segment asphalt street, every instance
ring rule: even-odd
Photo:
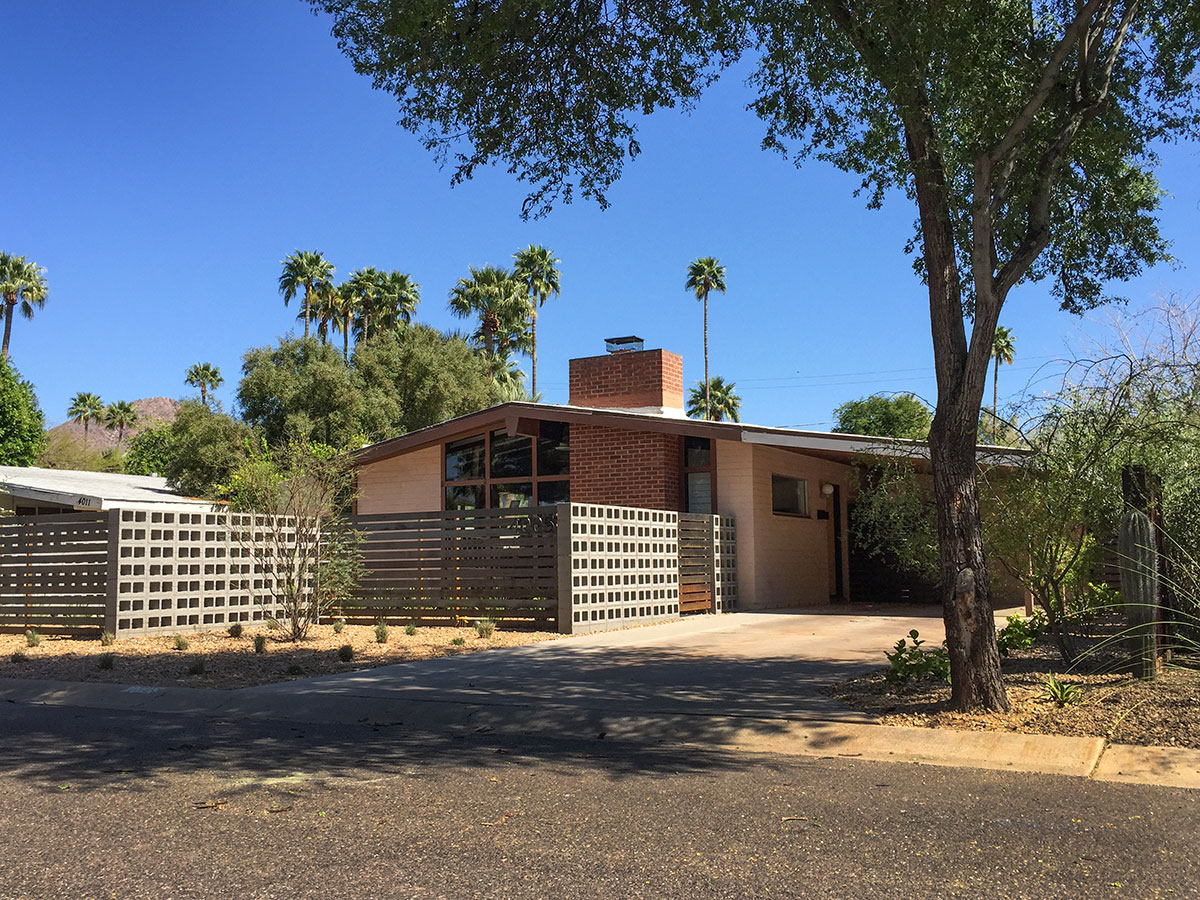
[[[672,898],[795,897],[850,898],[1148,898],[1200,896],[1200,792],[1149,786],[1105,784],[1075,778],[871,762],[850,758],[774,757],[606,739],[565,741],[497,733],[416,733],[399,724],[308,724],[141,711],[109,711],[7,702],[0,706],[0,898],[345,898]]]

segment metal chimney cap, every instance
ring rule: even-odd
[[[605,339],[606,352],[613,353],[629,351],[639,351],[644,349],[644,340],[640,337],[634,335],[615,337]]]

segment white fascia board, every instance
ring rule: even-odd
[[[926,445],[915,443],[825,437],[814,434],[794,434],[761,432],[744,429],[742,433],[743,443],[761,444],[802,449],[895,456],[910,458],[929,459],[929,449]]]
[[[23,499],[65,506],[81,511],[94,510],[99,511],[105,508],[102,498],[89,495],[56,491],[19,485],[9,483],[0,486],[0,490],[7,492],[12,496]]]

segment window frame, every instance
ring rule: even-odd
[[[697,437],[698,440],[707,440],[709,444],[709,464],[701,466],[687,466],[687,440],[693,436],[683,435],[680,439],[679,449],[680,455],[680,511],[687,513],[693,512],[688,507],[688,474],[709,473],[710,483],[711,508],[709,512],[699,514],[719,515],[718,496],[717,457],[717,439]]]
[[[771,472],[772,515],[803,519],[812,519],[812,505],[809,492],[809,478]],[[775,509],[775,487],[776,479],[798,482],[803,484],[804,512],[794,512]]]
[[[480,431],[456,435],[439,442],[440,457],[441,505],[442,511],[447,511],[446,492],[449,487],[479,487],[483,491],[484,505],[479,509],[497,509],[491,505],[492,485],[533,482],[533,493],[530,507],[519,507],[515,509],[533,509],[539,506],[539,487],[541,483],[566,482],[570,492],[570,459],[568,455],[567,474],[541,476],[538,472],[538,442],[540,435],[540,419],[539,424],[539,436],[520,435],[530,442],[532,459],[531,476],[503,477],[492,478],[491,473],[492,449],[492,432],[506,431],[504,423],[496,423],[486,426]],[[482,436],[484,442],[483,461],[484,478],[447,479],[446,460],[447,446]],[[568,454],[570,446],[570,438],[568,433]]]

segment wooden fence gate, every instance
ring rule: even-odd
[[[715,573],[713,519],[709,515],[680,513],[678,523],[679,583],[679,606],[681,614],[714,612],[713,591]]]

